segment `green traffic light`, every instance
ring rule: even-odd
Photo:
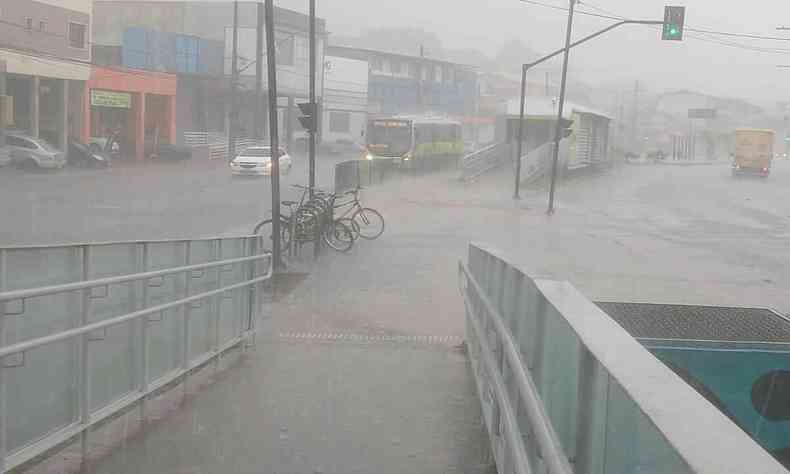
[[[678,33],[678,31],[675,27],[671,28],[669,32],[671,36],[676,36]]]

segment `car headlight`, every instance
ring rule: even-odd
[[[373,155],[371,153],[367,153],[365,156],[365,159],[368,160],[373,160]]]

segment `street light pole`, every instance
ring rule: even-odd
[[[521,90],[520,105],[518,139],[516,150],[516,169],[514,199],[520,199],[520,181],[523,135],[525,110],[526,92],[526,77],[528,64],[522,64]]]
[[[231,68],[231,83],[230,114],[228,126],[228,161],[235,159],[235,126],[237,119],[237,100],[238,78],[238,0],[234,0],[233,9],[233,28]]]
[[[554,199],[559,153],[559,146],[562,136],[563,126],[562,128],[563,113],[566,90],[567,72],[571,43],[572,25],[574,9],[576,0],[570,0],[566,33],[566,39],[561,80],[557,119],[555,129],[554,146],[552,152],[552,171],[551,175],[549,199],[547,214],[553,214],[554,210]]]
[[[637,24],[642,25],[663,25],[664,21],[650,20],[623,20],[612,24],[603,29],[586,36],[570,44],[569,47],[559,49],[536,60],[530,63],[523,64],[522,68],[524,80],[521,95],[522,105],[525,100],[526,71],[548,60],[568,51],[571,48],[578,46],[623,25]],[[516,167],[516,187],[514,195],[518,197],[518,191],[520,180],[520,166]],[[521,114],[519,128],[523,120],[523,111]]]
[[[272,214],[272,264],[274,270],[278,270],[282,267],[281,258],[281,249],[280,190],[278,127],[277,106],[277,77],[274,28],[274,7],[273,0],[265,0],[265,25],[267,60],[267,72],[269,115],[269,126],[271,158],[271,174]]]

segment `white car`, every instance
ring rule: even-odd
[[[271,175],[271,147],[267,146],[253,146],[247,148],[240,153],[230,162],[231,174],[239,176],[243,175],[266,176]],[[279,161],[280,173],[284,174],[289,172],[292,166],[292,160],[284,148],[279,147]]]
[[[63,168],[66,164],[66,154],[41,138],[36,138],[26,135],[9,133],[6,137],[6,144],[9,150],[10,161],[15,165],[30,169],[41,168]]]

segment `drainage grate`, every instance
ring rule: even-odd
[[[634,338],[681,339],[710,340],[715,341],[790,342],[790,320],[769,309],[666,304],[609,302],[597,302],[596,304],[629,332]]]

